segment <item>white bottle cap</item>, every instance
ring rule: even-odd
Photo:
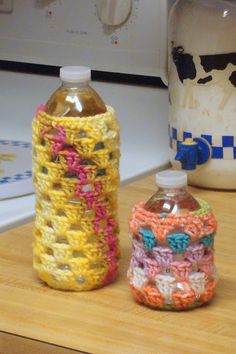
[[[187,176],[186,172],[182,171],[169,170],[165,170],[156,174],[156,183],[159,187],[164,188],[179,188],[183,187],[187,185]]]
[[[85,82],[90,80],[91,78],[91,70],[89,67],[79,66],[65,66],[61,68],[60,69],[60,79],[63,81],[76,83],[74,82]]]

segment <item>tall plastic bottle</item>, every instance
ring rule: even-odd
[[[33,161],[34,183],[36,195],[36,213],[34,243],[34,267],[42,280],[54,288],[69,290],[88,290],[100,287],[113,281],[117,275],[119,254],[118,243],[117,201],[116,195],[119,178],[119,128],[114,111],[111,107],[106,106],[98,94],[89,85],[90,75],[90,69],[85,67],[64,67],[59,71],[62,84],[51,96],[46,104],[40,106],[33,121]]]
[[[45,112],[51,115],[59,117],[85,117],[92,116],[106,112],[106,108],[105,104],[101,98],[98,94],[89,84],[91,77],[91,70],[86,67],[71,66],[61,68],[60,73],[60,77],[62,84],[51,96],[46,104]]]
[[[132,255],[128,277],[133,294],[137,301],[153,308],[179,310],[193,308],[211,300],[213,296],[216,283],[216,273],[214,263],[214,238],[216,230],[216,221],[207,203],[200,199],[196,199],[186,190],[187,176],[185,172],[179,171],[163,171],[156,175],[158,190],[146,203],[139,203],[134,207],[130,221],[130,228],[132,240]]]

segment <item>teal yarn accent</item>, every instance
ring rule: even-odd
[[[178,253],[177,254],[185,252],[187,247],[190,243],[190,238],[187,234],[181,233],[177,234],[172,234],[167,236],[167,239],[170,246],[174,253]]]
[[[141,229],[139,232],[143,237],[143,242],[145,247],[148,251],[152,251],[153,247],[155,247],[157,243],[154,233],[150,230]]]
[[[200,244],[201,242],[205,247],[209,247],[214,245],[214,238],[215,234],[210,234],[205,236],[200,240]]]

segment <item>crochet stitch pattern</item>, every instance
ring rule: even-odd
[[[133,209],[129,223],[132,240],[132,256],[130,266],[128,272],[128,277],[132,292],[137,301],[150,307],[156,309],[179,310],[191,309],[211,300],[214,295],[216,283],[216,272],[214,264],[214,237],[216,232],[217,226],[216,220],[207,203],[203,200],[197,199],[201,207],[198,211],[186,213],[181,215],[165,214],[157,214],[144,210],[144,203],[138,203]]]
[[[117,275],[119,254],[118,235],[119,231],[117,217],[117,188],[119,181],[119,126],[113,109],[109,106],[106,113],[90,117],[54,117],[46,114],[41,105],[33,121],[33,166],[34,184],[36,195],[36,214],[33,249],[34,257],[33,265],[42,280],[52,287],[58,289],[82,291],[101,287],[113,281]]]

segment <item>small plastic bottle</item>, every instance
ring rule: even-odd
[[[196,199],[186,190],[187,182],[187,174],[182,171],[167,170],[157,174],[156,179],[158,190],[146,203],[139,203],[134,207],[130,221],[130,228],[132,239],[132,256],[128,276],[131,288],[135,298],[139,302],[153,308],[160,309],[180,310],[193,308],[211,300],[213,296],[216,283],[216,273],[214,263],[214,239],[217,223],[207,203],[200,199]]]
[[[105,104],[99,96],[88,84],[91,76],[90,69],[86,67],[65,67],[60,70],[61,87],[55,91],[46,104],[40,106],[33,121],[33,162],[34,182],[36,198],[36,211],[34,241],[34,266],[40,278],[53,288],[68,290],[88,290],[98,288],[108,284],[116,278],[118,271],[118,261],[119,257],[118,236],[119,229],[117,219],[117,189],[119,181],[119,126],[113,109]]]
[[[175,171],[166,171],[156,174],[156,183],[159,188],[157,192],[148,200],[144,207],[148,211],[163,214],[163,213],[179,215],[188,212],[199,210],[200,206],[197,200],[186,190],[187,180],[187,174],[183,172]]]

